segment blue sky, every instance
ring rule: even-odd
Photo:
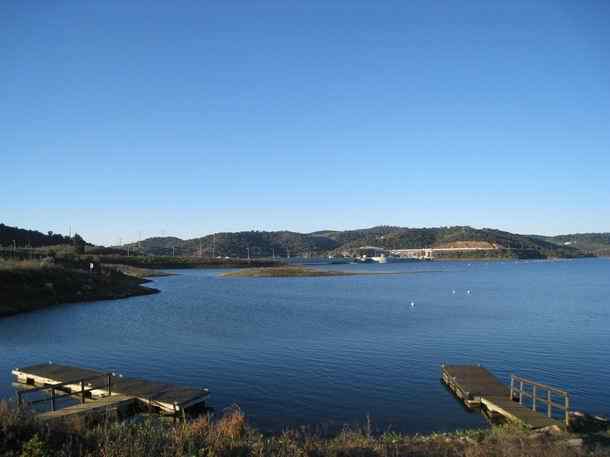
[[[94,242],[108,244],[161,234],[191,237],[218,231],[255,229],[311,231],[325,228],[346,229],[382,224],[410,226],[469,225],[548,234],[610,230],[610,3],[605,1],[440,1],[436,2],[278,1],[169,2],[37,2],[5,1],[0,4],[0,223],[67,233],[69,225]]]

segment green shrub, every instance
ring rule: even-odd
[[[35,434],[33,437],[24,444],[21,452],[20,457],[48,457],[49,455],[46,443],[40,439],[39,435]]]

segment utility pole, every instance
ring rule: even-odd
[[[215,233],[213,234],[212,243],[212,257],[215,258]]]
[[[272,248],[272,260],[275,260],[275,250],[276,249]]]
[[[250,261],[250,249],[251,248],[247,247],[247,260]]]
[[[202,255],[202,241],[200,237],[199,242],[199,256],[201,259]]]
[[[175,257],[175,247],[176,246],[172,247],[172,256]]]
[[[286,258],[289,259],[290,257],[289,250],[290,249],[286,248]]]

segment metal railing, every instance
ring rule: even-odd
[[[563,411],[564,422],[567,427],[569,424],[569,419],[570,397],[567,391],[529,380],[513,374],[511,374],[510,399],[514,400],[518,398],[519,404],[523,404],[524,397],[532,400],[532,410],[537,412],[537,401],[546,405],[546,414],[549,418],[553,418],[553,407]],[[563,399],[562,403],[557,403],[553,401],[553,395],[559,396]],[[531,389],[528,391],[527,387],[531,385]]]
[[[17,391],[18,405],[23,406],[24,401],[23,397],[27,394],[43,391],[50,391],[50,396],[39,400],[27,401],[30,405],[43,402],[51,402],[51,411],[56,411],[56,401],[62,398],[79,396],[81,403],[85,403],[87,397],[87,393],[96,390],[106,390],[108,396],[112,395],[112,373],[104,373],[95,376],[68,381],[56,384],[47,385],[26,390]],[[104,386],[91,386],[89,381],[104,378],[106,381]],[[80,389],[76,391],[67,386],[79,385]],[[57,395],[57,391],[63,392],[61,395]],[[90,384],[86,387],[85,383]]]

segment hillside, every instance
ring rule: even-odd
[[[367,245],[372,245],[388,249],[410,249],[436,247],[485,245],[499,248],[497,253],[486,253],[486,257],[534,258],[561,257],[578,257],[585,254],[571,245],[562,245],[537,236],[523,235],[487,228],[477,229],[466,226],[426,228],[413,228],[386,226],[378,226],[365,229],[342,231],[321,231],[307,234],[285,231],[270,232],[258,231],[236,232],[226,232],[188,240],[171,237],[151,238],[130,245],[130,249],[139,250],[140,245],[143,254],[193,256],[247,257],[249,252],[250,257],[295,256],[348,255],[356,252],[357,248]]]
[[[197,256],[200,254],[204,257],[233,257],[246,258],[250,250],[250,257],[261,257],[305,255],[305,254],[320,255],[336,248],[340,245],[335,241],[327,237],[286,231],[269,232],[259,231],[249,231],[245,232],[224,232],[188,240],[171,237],[161,238],[157,237],[145,239],[138,243],[123,246],[128,246],[136,252],[141,248],[142,254],[151,255]]]
[[[369,229],[345,232],[336,232],[331,235],[341,243],[339,252],[349,251],[363,245],[373,245],[389,249],[439,248],[452,246],[456,248],[472,242],[494,245],[501,249],[493,256],[523,258],[576,257],[583,255],[580,251],[570,246],[560,246],[542,239],[488,228],[478,229],[466,226],[427,228],[409,228],[380,226]],[[481,255],[474,253],[475,258]]]
[[[587,255],[610,255],[610,233],[597,233],[562,235],[550,237],[537,235],[521,235],[489,228],[479,229],[467,226],[416,228],[389,226],[378,226],[370,228],[340,231],[328,230],[309,233],[302,233],[287,231],[258,231],[224,232],[186,240],[175,237],[154,237],[119,247],[109,248],[85,246],[88,254],[122,255],[129,247],[130,253],[151,256],[206,257],[257,258],[311,256],[340,255],[354,255],[361,246],[375,246],[387,249],[407,249],[487,246],[496,247],[497,251],[446,254],[452,257],[499,257],[522,258],[575,257]],[[0,246],[12,247],[14,241],[18,247],[42,248],[49,246],[85,244],[80,236],[68,237],[50,232],[44,233],[0,224]]]
[[[539,236],[537,237],[548,242],[562,246],[569,246],[580,250],[587,253],[599,256],[610,256],[610,232],[604,233],[589,233],[571,234],[548,237]]]
[[[18,247],[39,247],[71,244],[73,240],[72,238],[51,232],[44,233],[37,231],[8,226],[0,223],[0,246],[13,246],[13,242]]]

